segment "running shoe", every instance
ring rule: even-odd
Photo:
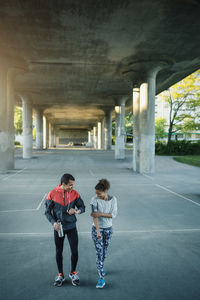
[[[62,285],[65,280],[64,275],[62,273],[58,273],[58,277],[57,275],[55,279],[54,285],[59,287],[62,286]]]
[[[105,280],[102,278],[101,278],[98,280],[98,284],[97,282],[96,288],[103,288],[105,285]]]
[[[70,272],[69,277],[72,281],[72,285],[74,286],[78,286],[80,284],[79,275],[78,277],[78,272],[74,272],[72,273],[71,274]]]

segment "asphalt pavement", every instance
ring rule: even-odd
[[[143,300],[200,300],[200,290],[199,286],[200,274],[200,168],[182,164],[175,161],[170,157],[156,157],[156,173],[149,175],[136,174],[132,170],[132,152],[127,150],[125,160],[114,160],[114,151],[99,151],[82,149],[52,149],[44,151],[38,151],[34,150],[32,159],[21,159],[21,150],[16,150],[16,157],[15,170],[10,171],[6,174],[0,174],[0,264],[1,268],[0,279],[0,299],[15,300],[88,299],[98,299],[124,300],[128,299]],[[78,217],[77,226],[79,234],[79,260],[77,268],[79,272],[81,283],[79,287],[72,286],[68,275],[70,268],[70,253],[68,244],[66,239],[63,256],[66,281],[61,288],[52,286],[57,272],[52,227],[44,215],[44,203],[46,194],[60,182],[60,176],[65,173],[71,173],[76,178],[75,188],[80,194],[86,204],[86,212]],[[118,200],[118,216],[113,222],[114,232],[105,266],[107,272],[106,285],[102,290],[94,288],[98,279],[95,260],[95,251],[91,236],[92,220],[90,216],[90,201],[94,193],[94,187],[100,178],[107,178],[111,184],[110,194],[116,196]]]

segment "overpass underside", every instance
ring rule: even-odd
[[[191,0],[154,0],[150,1],[146,0],[85,1],[77,0],[58,1],[54,0],[45,1],[3,0],[0,6],[0,159],[0,173],[14,168],[14,104],[23,107],[23,158],[31,158],[33,145],[32,139],[33,113],[36,120],[36,148],[41,149],[70,143],[77,144],[84,143],[87,139],[87,146],[96,149],[111,149],[112,139],[112,120],[116,120],[115,141],[115,159],[121,159],[125,158],[124,145],[125,130],[124,123],[124,118],[126,111],[133,111],[134,117],[134,125],[133,170],[142,173],[154,173],[154,133],[155,95],[200,68],[200,57],[199,53],[200,41],[199,37],[200,25],[199,19],[200,7],[199,1]]]

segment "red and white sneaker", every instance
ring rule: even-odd
[[[63,282],[65,281],[64,274],[60,273],[58,273],[58,277],[57,275],[55,279],[54,285],[59,287],[62,286]]]
[[[72,284],[73,286],[77,286],[80,285],[80,280],[79,279],[78,272],[74,271],[76,272],[73,272],[69,274],[69,278],[72,280]]]

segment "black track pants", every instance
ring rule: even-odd
[[[78,235],[77,230],[78,229],[74,228],[70,230],[64,230],[64,237],[59,238],[58,233],[55,229],[54,232],[54,237],[56,248],[56,260],[58,268],[58,272],[61,273],[63,273],[63,254],[62,256],[63,250],[65,235],[67,235],[67,236],[71,251],[71,272],[74,272],[76,269],[77,264],[78,260]]]

